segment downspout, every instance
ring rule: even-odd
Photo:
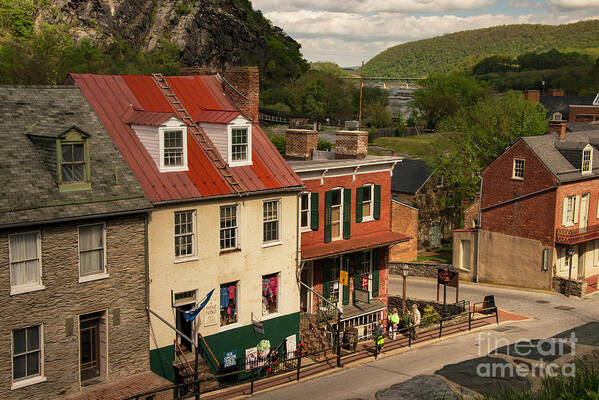
[[[146,310],[149,310],[149,253],[148,230],[148,220],[152,212],[148,212],[145,217],[144,222],[144,246],[145,280],[145,306]],[[148,323],[149,321],[149,315],[148,313]]]
[[[300,266],[301,259],[300,252],[300,240],[301,236],[300,217],[300,205],[302,192],[298,192],[296,199],[296,258],[296,274],[299,288],[299,284],[301,277],[301,270],[303,266],[303,262]]]
[[[476,252],[474,274],[474,282],[479,284],[479,276],[480,242],[480,232],[482,224],[481,225],[482,219],[482,199],[483,181],[483,177],[481,173],[477,171],[477,175],[480,179],[479,202],[478,219],[476,229],[477,227],[476,234]]]

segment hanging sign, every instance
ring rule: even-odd
[[[345,286],[348,286],[349,279],[348,275],[349,275],[347,271],[341,270],[340,273],[340,283]]]
[[[446,285],[452,287],[457,287],[458,275],[456,272],[449,271],[448,269],[438,269],[438,284]]]

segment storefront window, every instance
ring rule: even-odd
[[[359,276],[359,282],[361,285],[360,289],[369,290],[369,285],[371,277],[371,251],[362,252],[361,263],[357,267],[357,272]]]
[[[265,316],[278,312],[278,278],[279,274],[270,274],[262,277],[262,312],[263,316]]]
[[[335,257],[333,263],[331,271],[331,278],[330,301],[333,303],[338,303],[340,296],[340,283],[339,281],[340,277],[341,257]]]
[[[235,323],[238,321],[238,304],[237,300],[238,292],[237,294],[238,285],[237,281],[232,283],[222,284],[220,287],[220,298],[221,320],[221,326],[223,326]]]

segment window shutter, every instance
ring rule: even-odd
[[[356,222],[362,222],[363,218],[363,188],[359,186],[356,190]]]
[[[319,194],[317,193],[311,193],[311,229],[314,230],[318,230],[319,228]]]
[[[573,215],[574,215],[574,224],[578,223],[579,217],[579,210],[580,200],[580,196],[576,196],[575,199]]]
[[[324,242],[327,243],[331,241],[331,237],[332,233],[331,231],[332,209],[332,191],[326,191],[325,194],[325,201],[324,220],[325,218],[324,225]]]
[[[375,185],[374,190],[374,219],[379,220],[380,218],[381,197],[381,186],[379,185]]]
[[[343,192],[344,196],[343,215],[343,239],[349,239],[351,235],[350,233],[351,227],[351,188],[346,188]]]
[[[566,196],[563,200],[563,206],[562,221],[562,225],[565,226],[566,226],[568,222],[567,219],[567,213],[568,199]]]
[[[343,291],[342,304],[344,305],[348,305],[349,303],[349,287],[350,289],[349,280],[349,276],[348,274],[348,285],[343,285]],[[349,272],[350,256],[345,256],[347,257],[343,257],[343,261],[342,270],[348,273],[349,274]]]
[[[331,259],[324,259],[322,263],[321,264],[322,268],[323,284],[323,297],[328,300],[330,299],[331,279],[330,280]]]
[[[378,297],[379,293],[379,271],[380,257],[380,253],[379,248],[375,248],[372,252],[372,259],[373,263],[372,268],[372,297]]]

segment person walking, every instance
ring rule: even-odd
[[[373,340],[375,344],[375,359],[381,351],[384,346],[384,331],[383,320],[379,319],[374,331],[373,335],[374,339]]]
[[[411,308],[410,317],[410,323],[411,321],[410,330],[412,335],[412,339],[415,340],[417,339],[417,334],[416,327],[420,324],[421,320],[421,315],[418,309],[417,304],[414,303]]]
[[[400,318],[398,314],[398,310],[397,308],[393,308],[390,313],[388,317],[389,325],[389,332],[392,340],[396,340],[396,333],[398,329],[398,326]]]

